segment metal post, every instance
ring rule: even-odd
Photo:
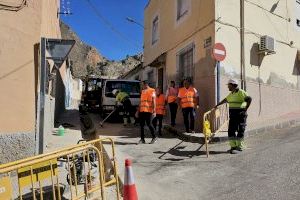
[[[41,38],[41,50],[40,48],[41,56],[41,61],[39,73],[39,87],[40,85],[39,91],[40,89],[38,96],[39,94],[38,101],[38,121],[37,119],[38,125],[38,132],[36,140],[36,143],[38,143],[38,148],[37,152],[41,155],[44,151],[44,118],[45,102],[45,98],[46,78],[46,59],[45,55],[46,45],[46,40],[45,38]]]
[[[220,61],[217,61],[216,65],[217,75],[217,103],[221,102],[220,101]]]
[[[240,0],[240,42],[241,54],[240,58],[241,58],[240,62],[241,68],[241,75],[240,73],[241,81],[241,88],[245,90],[246,90],[246,86],[245,64],[245,38],[244,30],[245,32],[244,15],[244,0]]]

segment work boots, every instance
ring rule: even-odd
[[[240,139],[231,139],[229,140],[229,144],[231,148],[230,147],[229,153],[234,154],[236,154],[242,152],[245,148],[245,143],[243,138],[238,138]]]
[[[151,142],[148,144],[153,144],[157,141],[157,137],[153,137],[155,138],[152,138]]]
[[[123,121],[123,126],[127,126],[128,122],[127,116],[126,119],[124,116]]]
[[[239,139],[237,139],[236,142],[236,146],[238,147],[236,147],[238,151],[242,151],[246,148],[245,143],[243,138]]]

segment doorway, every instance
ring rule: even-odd
[[[163,88],[164,84],[163,86],[164,80],[164,72],[163,68],[159,68],[158,71],[158,78],[157,76],[158,80],[157,78],[158,82],[158,87],[162,89],[160,90],[164,90],[164,86]]]

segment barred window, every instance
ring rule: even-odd
[[[179,52],[177,60],[178,61],[177,66],[178,66],[177,70],[177,74],[178,78],[177,80],[181,82],[184,78],[191,78],[193,81],[194,71],[194,45],[191,45]]]

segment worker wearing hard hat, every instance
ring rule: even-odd
[[[129,95],[125,92],[121,92],[117,89],[114,89],[112,92],[113,94],[116,98],[116,104],[117,106],[119,102],[122,106],[123,116],[123,125],[126,126],[127,126],[129,120],[132,123],[136,122],[135,121],[133,117],[131,117],[132,110],[132,106],[131,102],[129,98]]]
[[[251,103],[252,99],[246,92],[238,87],[238,81],[231,78],[228,82],[228,88],[230,92],[227,97],[218,104],[217,103],[216,107],[224,103],[228,103],[229,105],[229,121],[228,134],[230,147],[231,147],[229,151],[231,154],[235,154],[241,152],[245,148],[244,139],[244,134],[246,126],[247,112],[248,109]]]

